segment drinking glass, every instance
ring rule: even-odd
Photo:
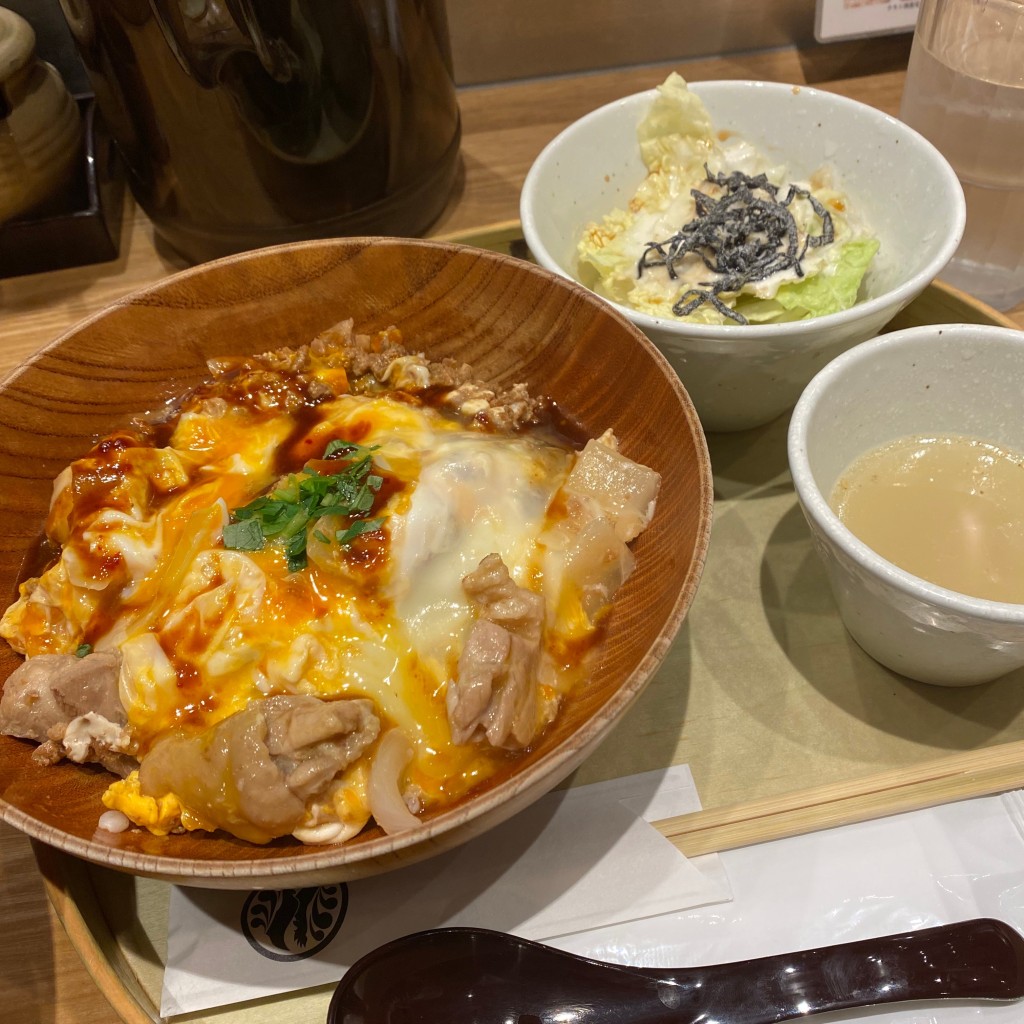
[[[967,203],[966,231],[961,244],[943,276],[946,280],[999,309],[1008,309],[1024,299],[1024,0],[922,0],[913,42],[900,111],[901,118],[932,141],[953,166],[963,186]]]

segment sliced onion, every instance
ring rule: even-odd
[[[577,460],[564,486],[568,493],[592,499],[613,523],[618,537],[625,542],[631,541],[648,525],[653,514],[661,479],[658,473],[627,458],[606,441],[591,439]]]
[[[70,464],[59,473],[54,482],[49,508],[52,510],[58,498],[73,481],[73,471]]]
[[[129,818],[122,812],[115,809],[111,809],[106,811],[100,815],[98,822],[98,829],[111,833],[120,833],[128,829],[131,823]]]
[[[602,517],[590,521],[580,533],[574,545],[566,551],[565,577],[579,588],[583,610],[592,624],[608,609],[615,593],[635,568],[635,556],[618,536],[611,522]]]
[[[388,834],[395,834],[419,827],[422,823],[407,807],[401,794],[400,781],[402,773],[413,757],[412,745],[400,729],[392,729],[382,737],[371,764],[368,783],[368,801],[371,814],[381,828]]]
[[[333,515],[320,517],[309,531],[306,548],[308,559],[318,567],[334,574],[344,574],[346,568],[342,556],[342,550],[339,545],[331,540],[339,529],[344,529],[345,524],[340,516]],[[325,541],[321,541],[318,535],[329,538]]]
[[[323,822],[317,825],[301,826],[295,829],[292,835],[301,842],[307,845],[321,845],[340,844],[348,841],[361,831],[367,822],[345,822],[334,820]]]

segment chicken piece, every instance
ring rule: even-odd
[[[65,757],[78,763],[95,762],[123,777],[137,764],[131,755],[126,713],[117,694],[121,658],[118,653],[98,652],[80,658],[74,655],[41,655],[28,659],[7,678],[0,701],[0,733],[38,741],[41,745],[33,756],[38,763],[53,764]]]
[[[461,416],[500,431],[512,431],[538,419],[545,403],[529,395],[526,385],[518,383],[499,393],[484,383],[472,379],[472,367],[448,358],[439,361],[429,360],[421,353],[410,353],[402,345],[400,332],[392,327],[372,336],[354,334],[352,320],[346,320],[327,330],[312,342],[310,351],[315,361],[323,367],[341,363],[354,379],[369,373],[382,383],[387,382],[396,388],[415,391],[430,387],[451,389],[444,400],[445,404],[457,410]]]
[[[480,619],[472,627],[460,656],[458,668],[458,680],[449,682],[446,696],[449,719],[453,740],[457,743],[465,743],[483,720],[492,696],[496,680],[502,671],[511,649],[511,634],[505,629],[486,619]]]
[[[463,588],[478,610],[479,617],[470,630],[458,663],[457,678],[449,681],[446,696],[448,717],[454,743],[466,743],[480,730],[492,746],[517,748],[526,746],[533,738],[538,727],[537,676],[544,609],[542,596],[517,585],[510,577],[508,569],[498,554],[492,553],[484,558],[477,569],[463,578]]]
[[[184,807],[211,829],[220,828],[248,841],[263,843],[292,832],[303,822],[308,802],[322,796],[339,773],[363,754],[379,735],[380,723],[371,701],[361,699],[323,700],[307,695],[284,695],[250,701],[247,707],[200,734],[177,732],[160,737],[142,761],[139,773],[141,794],[157,799],[173,792]]]
[[[543,401],[531,397],[525,384],[519,383],[500,393],[478,382],[466,381],[451,391],[445,398],[445,403],[459,411],[460,415],[468,419],[478,419],[497,431],[511,432],[538,420],[544,405]]]

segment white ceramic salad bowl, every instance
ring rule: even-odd
[[[851,217],[865,223],[881,245],[862,283],[858,303],[843,311],[785,323],[712,325],[656,317],[617,305],[667,356],[689,392],[706,431],[737,430],[763,425],[792,408],[805,385],[832,357],[875,335],[940,273],[957,247],[966,220],[963,192],[951,167],[930,143],[900,121],[862,103],[811,88],[755,81],[692,82],[691,89],[707,106],[715,132],[738,133],[787,170],[789,181],[808,178],[825,164],[833,167]],[[521,199],[521,218],[525,239],[539,264],[570,279],[580,280],[577,246],[586,225],[627,204],[647,174],[637,142],[637,129],[658,93],[654,89],[607,104],[570,125],[541,152],[526,178]]]

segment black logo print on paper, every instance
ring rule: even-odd
[[[250,893],[242,907],[240,924],[244,936],[255,951],[266,958],[278,961],[296,961],[312,956],[327,946],[338,932],[346,914],[348,903],[348,885],[342,884],[299,889],[261,890]]]

